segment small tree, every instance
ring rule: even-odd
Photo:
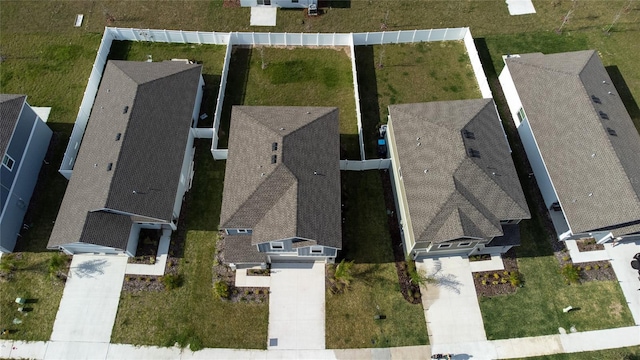
[[[563,266],[561,270],[561,274],[565,277],[566,282],[569,284],[575,283],[579,283],[580,277],[580,271],[578,267],[573,265],[574,264],[567,264]]]
[[[62,274],[66,264],[67,264],[67,257],[59,252],[55,252],[49,261],[48,268],[49,276],[54,277],[58,276]]]
[[[348,285],[353,278],[352,269],[354,261],[346,261],[343,259],[337,266],[334,274],[334,278],[345,285]]]
[[[179,274],[167,274],[161,278],[161,280],[167,290],[172,290],[181,286],[183,281],[182,276]]]
[[[424,285],[436,283],[438,281],[434,278],[426,275],[427,274],[423,271],[418,270],[415,264],[415,261],[411,260],[407,260],[407,270],[411,283],[418,285]]]
[[[214,291],[219,298],[224,299],[228,299],[230,295],[229,288],[228,284],[226,282],[222,281],[216,281],[214,285]]]

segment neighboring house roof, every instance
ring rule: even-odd
[[[121,248],[126,239],[116,241],[97,235],[111,221],[124,224],[115,214],[102,214],[99,221],[89,221],[95,219],[86,213],[107,210],[123,214],[136,215],[165,222],[171,221],[193,114],[201,73],[201,66],[174,62],[149,63],[145,62],[109,61],[106,66],[72,174],[49,243],[50,247],[79,241],[94,244]]]
[[[492,99],[479,99],[398,105],[389,106],[391,124],[411,221],[416,242],[442,242],[466,237],[487,238],[503,235],[500,220],[531,218],[526,201],[519,182],[502,126],[496,112]]]
[[[5,153],[11,140],[12,135],[19,118],[23,106],[26,100],[26,95],[0,94],[0,157]]]
[[[521,101],[549,175],[555,188],[568,224],[574,234],[625,224],[620,229],[613,229],[614,236],[640,231],[640,137],[606,70],[594,50],[545,55],[539,52],[511,57],[505,60]]]
[[[221,213],[221,228],[245,228],[253,230],[251,241],[253,245],[270,241],[294,237],[316,241],[318,245],[341,248],[341,197],[339,155],[339,125],[337,108],[309,107],[282,107],[234,106],[232,112],[228,153]]]

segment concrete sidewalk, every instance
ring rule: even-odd
[[[320,262],[314,263],[272,263],[270,287],[268,336],[269,340],[268,349],[325,349],[325,264]]]
[[[437,280],[437,284],[431,284],[421,287],[422,299],[430,342],[432,346],[456,343],[469,343],[487,341],[469,261],[466,257],[453,256],[438,258],[426,258],[422,260],[416,261],[417,268]]]
[[[51,337],[52,342],[83,342],[106,343],[110,342],[112,328],[115,320],[127,262],[127,257],[123,256],[103,255],[75,255],[72,260],[69,275],[55,320]]]

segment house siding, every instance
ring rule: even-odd
[[[37,182],[39,173],[51,139],[52,132],[45,123],[38,118],[28,105],[23,108],[25,118],[24,123],[22,115],[19,124],[21,132],[26,131],[21,128],[26,124],[30,124],[29,132],[25,138],[22,133],[16,137],[16,131],[11,141],[10,147],[17,141],[25,141],[20,146],[16,145],[14,149],[21,148],[24,153],[12,158],[16,161],[12,172],[14,176],[11,187],[7,187],[3,184],[4,199],[0,216],[0,252],[11,252],[15,246],[33,191]],[[18,163],[17,157],[21,160]]]
[[[33,110],[29,106],[25,104],[21,112],[18,122],[17,122],[10,142],[5,154],[9,155],[14,161],[12,171],[3,166],[0,166],[0,181],[3,187],[11,188],[17,175],[17,170],[21,163],[22,163],[24,154],[35,123],[39,119]]]
[[[505,65],[499,77],[499,80],[505,97],[507,101],[512,118],[517,127],[521,126],[520,125],[520,121],[517,114],[520,108],[522,108],[522,104],[508,67]]]
[[[392,189],[398,212],[397,216],[400,226],[400,230],[405,252],[406,255],[410,254],[416,245],[412,229],[407,200],[404,185],[400,175],[401,169],[399,165],[399,161],[393,129],[393,122],[389,117],[388,128],[386,135],[389,145],[388,150],[391,160],[391,176],[393,184]]]

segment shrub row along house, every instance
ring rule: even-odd
[[[342,247],[341,230],[341,198],[339,152],[339,125],[337,108],[311,107],[281,107],[235,106],[232,110],[228,156],[226,167],[220,224],[220,229],[225,232],[223,257],[225,262],[234,266],[264,264],[276,261],[334,261],[338,251]]]
[[[20,231],[23,226],[23,221],[45,156],[53,133],[26,101],[27,97],[23,95],[0,94],[0,154],[2,154],[2,162],[0,169],[0,252],[13,252]]]
[[[591,50],[546,55],[539,53],[505,56],[505,66],[499,78],[538,185],[557,231],[560,240],[590,238],[602,243],[615,239],[640,239],[640,137],[611,79],[596,52]]]
[[[109,61],[106,66],[66,192],[48,244],[49,249],[60,249],[68,253],[90,252],[135,255],[140,228],[150,228],[175,230],[184,195],[190,186],[193,170],[193,154],[194,127],[198,117],[204,83],[199,65],[171,61],[155,63],[145,62]]]

